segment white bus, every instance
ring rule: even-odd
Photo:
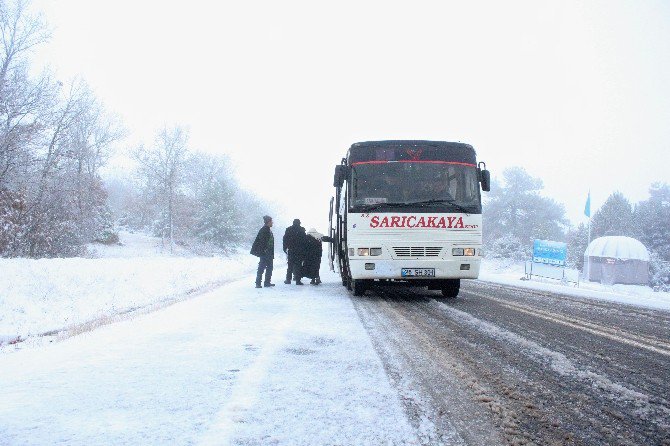
[[[334,185],[337,193],[331,200],[330,223],[330,236],[335,240],[331,245],[330,257],[331,269],[337,268],[343,284],[359,297],[374,283],[383,282],[425,287],[441,291],[445,297],[457,297],[460,287],[460,279],[478,278],[480,266],[482,239],[481,190],[490,191],[490,175],[484,163],[477,163],[475,150],[468,144],[448,142],[418,141],[376,141],[354,143],[335,170]]]

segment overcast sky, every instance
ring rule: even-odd
[[[519,165],[545,182],[545,194],[564,204],[573,223],[584,221],[582,213],[589,188],[594,209],[613,191],[620,190],[634,202],[646,198],[651,181],[670,181],[670,1],[390,2],[249,1],[245,2],[116,0],[112,2],[81,0],[36,0],[34,7],[42,11],[53,30],[52,41],[39,50],[38,63],[48,63],[63,81],[77,75],[85,79],[108,109],[119,115],[130,132],[128,144],[152,140],[155,131],[165,123],[179,123],[189,128],[192,148],[230,155],[243,184],[286,210],[288,218],[301,217],[305,225],[325,231],[333,170],[352,142],[381,139],[424,139],[461,141],[473,144],[496,178],[506,167]]]

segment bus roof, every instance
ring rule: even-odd
[[[350,164],[355,163],[373,161],[448,161],[476,165],[476,154],[474,149],[471,145],[458,142],[411,140],[388,140],[386,141],[372,141],[353,143],[349,150],[348,159]]]

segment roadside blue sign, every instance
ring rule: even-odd
[[[534,240],[533,258],[533,262],[560,266],[565,266],[565,263],[567,255],[567,244],[560,242],[541,240]]]

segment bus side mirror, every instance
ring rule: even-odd
[[[490,185],[491,187],[490,178],[490,172],[486,169],[481,171],[481,186],[483,191],[488,192],[490,191]]]
[[[490,178],[490,172],[486,168],[486,164],[483,162],[479,162],[477,167],[479,179],[483,191],[488,192],[490,191],[490,187],[491,183]]]
[[[338,165],[337,167],[336,165],[334,177],[333,186],[337,188],[341,188],[343,185],[347,175],[347,166],[343,165]]]

